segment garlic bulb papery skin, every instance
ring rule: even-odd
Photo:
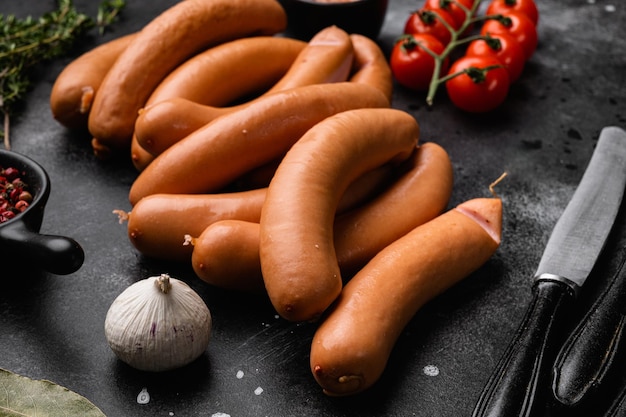
[[[166,274],[139,281],[131,285],[114,300],[107,313],[104,325],[106,338],[110,347],[120,360],[139,370],[159,372],[175,369],[190,363],[204,353],[209,343],[212,321],[209,309],[199,295],[184,282],[173,278]]]

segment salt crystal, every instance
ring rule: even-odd
[[[150,396],[147,390],[147,388],[143,388],[140,392],[137,397],[137,403],[142,404],[148,404],[150,400]]]
[[[439,370],[437,366],[433,365],[428,365],[423,368],[423,370],[424,374],[428,376],[435,376],[439,375]]]
[[[259,387],[255,389],[254,393],[257,395],[261,395],[263,391],[264,390],[260,387]]]

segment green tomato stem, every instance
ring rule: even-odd
[[[476,0],[471,9],[467,7],[455,0],[451,0],[465,12],[466,18],[461,26],[456,30],[449,25],[445,20],[438,16],[437,17],[451,33],[451,39],[441,54],[437,54],[427,48],[421,47],[434,58],[435,64],[434,70],[427,94],[426,100],[427,106],[432,106],[438,89],[443,84],[450,79],[465,72],[465,71],[440,77],[440,72],[444,62],[449,56],[455,48],[476,40],[485,39],[486,37],[482,35],[476,35],[461,37],[462,34],[472,25],[479,22],[490,19],[496,19],[500,20],[504,17],[501,15],[489,15],[476,17],[475,14],[482,0]]]

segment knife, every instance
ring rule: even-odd
[[[626,350],[626,256],[623,255],[619,266],[605,291],[601,294],[575,329],[567,339],[557,357],[554,367],[552,389],[554,397],[562,404],[569,407],[575,407],[589,402],[601,391],[613,387],[612,383],[621,373]]]
[[[620,393],[611,405],[609,409],[605,415],[604,413],[604,417],[623,417],[626,413],[626,386],[622,388]]]
[[[548,390],[551,370],[560,345],[560,334],[574,305],[577,295],[594,266],[596,261],[604,246],[620,207],[626,183],[626,131],[616,127],[604,127],[601,132],[598,142],[580,182],[571,199],[555,226],[549,239],[534,277],[532,300],[519,328],[483,389],[473,412],[472,417],[528,417],[542,411],[544,397]]]

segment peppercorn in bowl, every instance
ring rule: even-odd
[[[84,253],[80,245],[74,240],[68,237],[43,234],[39,233],[43,222],[44,212],[51,190],[49,175],[42,166],[30,158],[14,151],[0,149],[0,250],[6,258],[21,259],[42,269],[57,274],[69,274],[76,271],[81,267],[84,260]]]

